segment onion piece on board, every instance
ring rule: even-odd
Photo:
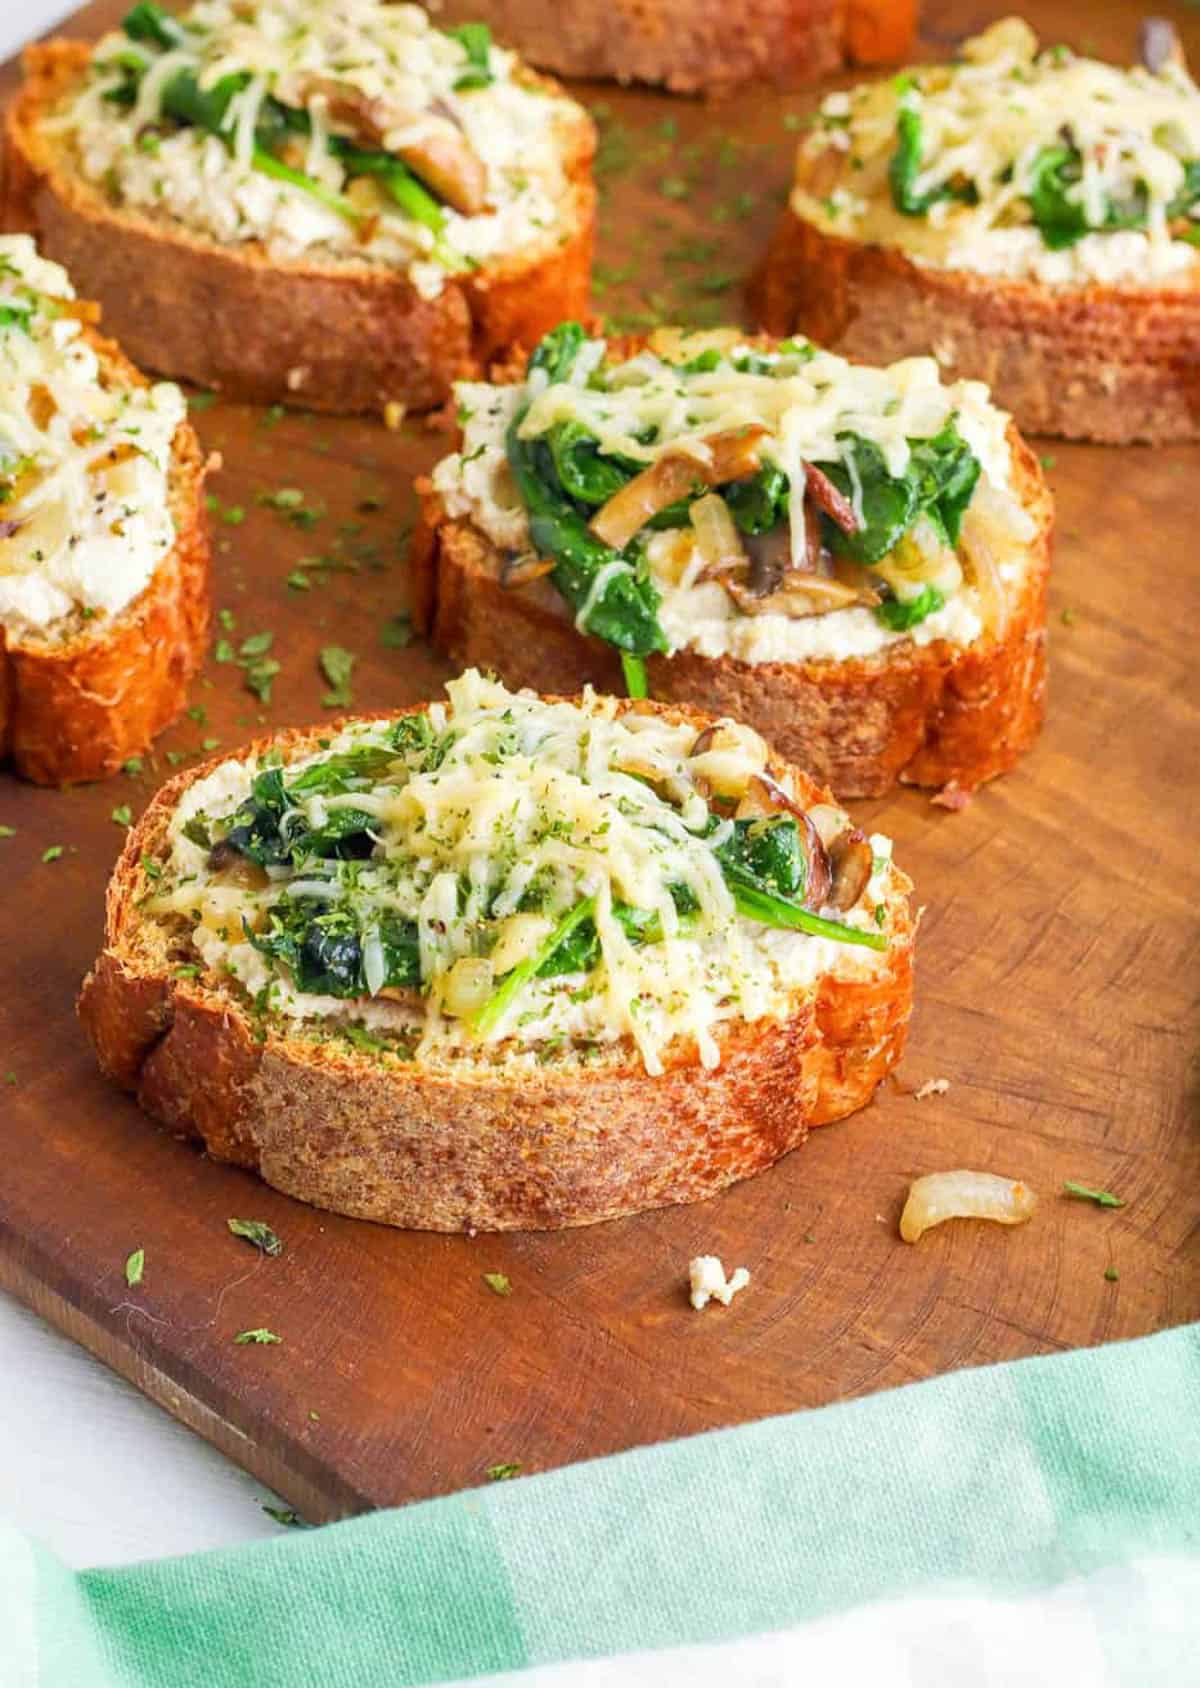
[[[927,1230],[948,1220],[958,1218],[978,1218],[1008,1225],[1022,1224],[1031,1217],[1037,1205],[1037,1196],[1026,1184],[994,1174],[960,1169],[921,1176],[911,1185],[900,1222],[900,1235],[907,1243],[916,1243]]]

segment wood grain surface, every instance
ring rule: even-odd
[[[1196,1136],[1198,721],[1194,687],[1200,451],[1050,447],[1047,463],[1059,504],[1048,729],[1030,758],[955,816],[911,792],[855,809],[862,823],[889,832],[926,908],[918,955],[918,1006],[902,1082],[850,1123],[822,1130],[775,1169],[707,1203],[575,1232],[468,1238],[400,1233],[307,1210],[161,1132],[99,1078],[73,1017],[73,995],[101,937],[103,888],[120,842],[119,810],[139,812],[157,782],[214,738],[230,748],[259,728],[321,718],[320,647],[333,642],[356,652],[355,705],[382,709],[432,693],[446,672],[423,647],[384,642],[406,602],[404,543],[413,480],[443,449],[431,428],[265,413],[216,402],[194,416],[203,441],[226,459],[215,487],[218,634],[233,644],[270,630],[280,668],[270,706],[260,706],[235,663],[212,660],[192,693],[193,715],[167,735],[142,774],[67,793],[39,791],[0,774],[2,900],[0,1281],[317,1520],[475,1484],[500,1461],[532,1470],[919,1379],[948,1369],[1146,1334],[1200,1315],[1200,1149]],[[763,96],[720,107],[594,88],[606,131],[598,306],[622,318],[737,316],[740,281],[761,249],[787,180],[797,118],[816,96]],[[1037,1217],[1023,1230],[951,1225],[906,1248],[895,1225],[911,1177],[960,1164],[1020,1176],[1042,1194]],[[1041,33],[1128,58],[1138,7],[1030,6]],[[687,1259],[699,1251],[751,1269],[752,1285],[730,1308],[692,1312],[684,1294]],[[1001,8],[931,5],[925,31],[939,51]],[[226,1231],[229,1216],[265,1219],[286,1243],[279,1259],[265,1259]],[[1118,1191],[1127,1206],[1107,1212],[1058,1194],[1065,1179]],[[235,1334],[262,1325],[280,1334],[278,1346],[236,1346]],[[917,1103],[910,1092],[934,1076],[950,1079],[949,1093]],[[1200,60],[1200,16],[1177,9],[1185,39]],[[128,1290],[123,1263],[144,1247],[144,1282]],[[122,10],[105,3],[79,20],[91,34]],[[284,487],[301,492],[300,509],[259,502]],[[494,1295],[482,1274],[505,1273],[512,1294]]]

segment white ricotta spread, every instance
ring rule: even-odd
[[[118,613],[142,591],[176,538],[168,502],[171,441],[186,409],[176,386],[127,387],[108,382],[82,330],[81,312],[65,270],[39,256],[28,235],[0,236],[0,624],[19,636],[65,630],[79,614],[86,620]]]
[[[1027,24],[1009,17],[963,45],[961,63],[917,67],[896,78],[827,96],[815,128],[800,148],[792,207],[798,216],[840,236],[902,249],[916,263],[1068,286],[1089,283],[1156,287],[1168,282],[1196,283],[1200,226],[1181,203],[1188,165],[1200,160],[1200,92],[1182,64],[1170,58],[1156,74],[1145,68],[1122,69],[1057,47],[1042,51]],[[1069,147],[1078,153],[1077,179],[1067,188],[1067,199],[1084,211],[1092,232],[1057,250],[1046,244],[1030,204],[1047,150]],[[956,196],[938,200],[922,215],[902,214],[889,189],[889,168],[898,146],[897,119],[906,109],[920,121],[920,158],[912,190],[920,197],[950,187]],[[1140,206],[1140,227],[1102,227],[1111,207]]]
[[[530,693],[513,693],[471,671],[448,685],[449,705],[432,704],[410,744],[389,721],[353,722],[322,749],[281,769],[289,797],[281,831],[291,836],[326,827],[347,808],[367,830],[369,854],[342,861],[314,854],[257,870],[222,842],[249,813],[239,807],[269,772],[232,758],[190,788],[172,819],[170,859],[153,887],[152,912],[188,921],[191,947],[208,970],[235,979],[267,1009],[297,1021],[351,1024],[386,1035],[408,1034],[421,1061],[476,1059],[546,1060],[566,1048],[575,1060],[619,1058],[621,1044],[635,1048],[649,1073],[661,1072],[667,1047],[683,1038],[706,1067],[720,1063],[719,1030],[726,1021],[787,1018],[824,975],[862,980],[885,966],[894,906],[908,883],[892,867],[890,841],[874,837],[872,875],[854,908],[823,916],[882,945],[874,949],[833,936],[765,925],[740,914],[713,847],[734,830],[729,819],[713,834],[701,777],[718,773],[711,749],[693,754],[695,730],[650,715],[618,715],[614,700],[587,694],[581,703],[546,703]],[[366,985],[347,994],[319,989],[274,938],[295,909],[340,910],[359,932]],[[594,938],[565,971],[539,976],[554,934],[586,899]],[[420,968],[404,989],[390,989],[386,946],[372,959],[370,933],[388,934],[388,920],[404,922]],[[758,736],[739,728],[718,766],[723,790],[745,789],[767,754]],[[836,833],[849,819],[826,805],[821,823]],[[631,926],[628,910],[643,911],[641,929]]]
[[[814,348],[786,374],[740,373],[735,365],[755,350],[732,339],[720,368],[682,378],[676,366],[721,337],[664,331],[647,350],[618,368],[603,387],[576,380],[548,385],[463,382],[455,388],[463,437],[460,449],[434,468],[433,485],[449,516],[467,518],[503,552],[520,555],[531,547],[529,519],[509,468],[505,439],[515,414],[533,397],[520,434],[537,438],[558,422],[578,423],[594,436],[601,451],[648,464],[669,448],[704,452],[704,435],[745,426],[765,426],[770,436],[764,454],[789,475],[793,532],[802,527],[806,462],[843,461],[847,434],[878,445],[890,473],[903,474],[911,457],[911,440],[933,438],[951,419],[982,465],[973,505],[985,509],[1000,579],[1014,596],[1028,567],[1035,523],[1013,494],[1007,415],[992,404],[982,382],[942,383],[935,358],[909,358],[886,369],[863,366]],[[897,598],[913,598],[934,579],[946,602],[907,631],[891,631],[869,608],[858,605],[797,618],[780,612],[745,614],[717,579],[704,578],[704,558],[689,526],[645,534],[645,559],[661,601],[658,617],[672,651],[688,649],[710,658],[728,655],[749,664],[870,657],[906,640],[971,645],[986,626],[978,592],[952,552],[942,549],[914,579],[882,567]],[[600,360],[580,359],[585,375]]]
[[[692,1259],[689,1266],[690,1300],[693,1308],[701,1310],[715,1299],[727,1308],[736,1294],[751,1282],[749,1270],[739,1266],[727,1279],[721,1259],[711,1256],[697,1256]]]
[[[480,267],[496,257],[555,242],[562,233],[566,184],[563,130],[584,120],[576,103],[530,86],[514,54],[488,44],[484,79],[462,41],[433,27],[419,6],[370,0],[198,0],[180,15],[185,44],[165,51],[116,31],[98,42],[87,82],[45,126],[68,139],[81,172],[124,204],[177,221],[224,244],[260,242],[276,262],[311,258],[404,268],[422,295],[436,297],[448,273]],[[408,214],[367,176],[354,179],[327,144],[328,136],[349,134],[339,98],[364,106],[384,128],[379,144],[388,151],[431,136],[465,138],[486,172],[485,208],[468,215],[446,206],[440,234]],[[193,72],[204,91],[228,76],[252,77],[230,106],[227,129],[219,136],[194,126],[176,127],[159,109],[163,90],[179,71]],[[332,204],[265,171],[254,162],[255,127],[269,98],[301,114],[310,131],[288,141],[283,156],[330,197]],[[133,106],[113,103],[122,80],[121,62],[148,63]],[[358,220],[335,207],[348,198],[363,215]]]

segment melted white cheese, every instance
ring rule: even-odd
[[[257,770],[232,758],[189,789],[171,821],[171,856],[150,908],[191,920],[191,942],[208,968],[230,975],[286,1018],[414,1034],[419,1060],[475,1059],[490,1046],[503,1045],[503,1058],[535,1061],[565,1042],[580,1058],[632,1044],[650,1073],[660,1072],[668,1045],[684,1038],[707,1067],[720,1062],[719,1029],[726,1021],[786,1017],[822,977],[868,978],[887,963],[887,952],[758,924],[739,916],[710,844],[700,834],[709,813],[689,760],[695,730],[651,716],[617,716],[613,700],[587,694],[581,703],[546,703],[530,693],[515,694],[471,671],[449,685],[449,709],[434,704],[428,714],[442,740],[440,759],[398,758],[369,790],[297,800],[310,823],[321,824],[338,804],[363,809],[374,817],[375,853],[336,884],[337,868],[273,869],[271,884],[250,890],[211,869],[207,844],[187,834],[203,823],[209,840],[223,837]],[[301,991],[284,966],[250,942],[283,892],[298,897],[347,898],[361,917],[389,909],[418,924],[422,961],[422,995],[344,999]],[[600,956],[592,971],[529,980],[482,1039],[460,994],[463,977],[483,973],[485,998],[584,896],[594,898]],[[874,839],[875,871],[856,908],[831,917],[863,931],[887,931],[898,887],[886,838]],[[288,765],[284,780],[354,746],[388,744],[388,722],[352,723],[323,750]],[[631,945],[613,905],[655,911],[664,934],[653,942]],[[765,753],[756,735],[744,733],[724,770],[748,779]],[[669,886],[687,885],[699,908],[685,923],[677,912]],[[536,915],[520,908],[535,880],[543,892]]]
[[[131,206],[164,215],[227,245],[260,240],[274,259],[287,261],[315,253],[349,263],[387,264],[406,270],[420,293],[436,297],[449,273],[555,239],[564,217],[563,127],[583,117],[575,102],[527,86],[515,55],[493,45],[488,58],[493,81],[479,88],[456,88],[468,65],[464,46],[432,26],[421,8],[379,0],[281,0],[197,0],[179,18],[192,33],[187,50],[166,52],[144,79],[137,104],[127,112],[104,97],[120,80],[112,65],[120,53],[151,53],[117,31],[98,42],[87,84],[46,126],[69,138],[82,173]],[[254,170],[250,158],[257,105],[268,92],[308,112],[314,130],[297,165],[335,194],[347,185],[342,165],[321,143],[330,126],[325,95],[305,96],[303,79],[310,74],[330,79],[371,99],[453,120],[487,168],[487,210],[468,216],[447,208],[443,240],[455,261],[437,259],[433,232],[386,204],[367,235],[306,192]],[[160,134],[152,129],[162,85],[180,67],[193,68],[207,87],[226,74],[250,70],[255,80],[236,100],[230,143],[192,127]],[[385,147],[418,138],[419,124],[384,135]]]
[[[0,624],[19,636],[46,633],[81,612],[87,620],[121,611],[141,592],[175,539],[175,526],[167,504],[171,441],[186,411],[180,389],[166,382],[148,388],[116,386],[102,377],[100,363],[71,310],[75,295],[65,270],[39,257],[28,236],[0,236]]]
[[[1033,522],[1013,495],[1007,415],[991,403],[985,385],[971,381],[943,384],[934,358],[910,358],[885,369],[858,365],[821,350],[789,376],[741,375],[729,365],[681,383],[668,365],[649,351],[632,360],[610,391],[581,386],[577,381],[547,387],[535,396],[520,432],[535,437],[558,421],[579,421],[611,452],[647,462],[666,448],[745,424],[766,424],[771,439],[765,450],[788,474],[792,485],[803,484],[803,462],[842,460],[842,434],[855,433],[879,445],[891,473],[904,473],[910,454],[908,439],[935,436],[951,417],[982,465],[980,484],[995,521],[1001,578],[1015,592],[1028,566]],[[672,650],[689,649],[710,658],[728,655],[748,663],[869,657],[907,639],[921,646],[937,640],[964,646],[980,638],[983,626],[977,592],[953,564],[943,586],[946,604],[908,632],[890,631],[869,608],[856,606],[799,619],[779,613],[745,615],[718,582],[695,579],[702,560],[687,529],[650,534],[646,559],[662,600],[658,617]],[[530,387],[471,382],[456,386],[462,448],[436,465],[432,483],[450,516],[470,519],[501,551],[520,553],[530,546],[529,522],[507,466],[506,434]],[[643,444],[637,435],[651,422],[662,431],[654,447]],[[803,532],[803,498],[792,497],[792,521]]]
[[[961,63],[916,67],[902,76],[826,97],[815,130],[801,146],[792,206],[797,215],[838,235],[901,248],[917,263],[1069,286],[1089,282],[1150,287],[1185,278],[1191,286],[1199,267],[1197,249],[1172,229],[1168,208],[1184,184],[1184,162],[1200,159],[1200,92],[1182,65],[1168,61],[1157,75],[1141,67],[1126,70],[1061,49],[1040,52],[1029,25],[1009,17],[963,45]],[[1072,195],[1098,223],[1107,205],[1144,190],[1149,208],[1145,230],[1096,230],[1062,251],[1048,249],[1027,204],[1039,153],[1068,141],[1082,153],[1082,176]],[[886,170],[897,145],[896,121],[902,105],[918,113],[921,124],[921,168],[913,186],[919,195],[952,182],[970,184],[978,198],[972,206],[943,199],[922,216],[903,216],[892,203]]]

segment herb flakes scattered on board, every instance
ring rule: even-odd
[[[130,1288],[140,1285],[143,1279],[145,1262],[145,1248],[138,1248],[127,1256],[124,1269],[126,1282]]]
[[[512,1287],[509,1278],[501,1273],[482,1273],[484,1283],[498,1296],[507,1297],[512,1294]]]
[[[1094,1189],[1072,1181],[1064,1181],[1062,1188],[1065,1195],[1081,1200],[1087,1200],[1099,1207],[1108,1208],[1123,1208],[1126,1204],[1123,1199],[1106,1190]]]
[[[353,704],[351,685],[352,672],[357,660],[356,654],[339,645],[328,645],[321,649],[318,660],[322,672],[330,687],[329,691],[321,696],[322,706],[328,708],[346,708]]]
[[[283,1341],[281,1337],[267,1328],[261,1327],[240,1332],[233,1339],[236,1345],[266,1345],[279,1344]]]
[[[234,1236],[244,1239],[259,1249],[265,1256],[276,1257],[283,1252],[283,1243],[270,1226],[261,1221],[236,1218],[228,1218],[227,1223],[228,1229]]]

